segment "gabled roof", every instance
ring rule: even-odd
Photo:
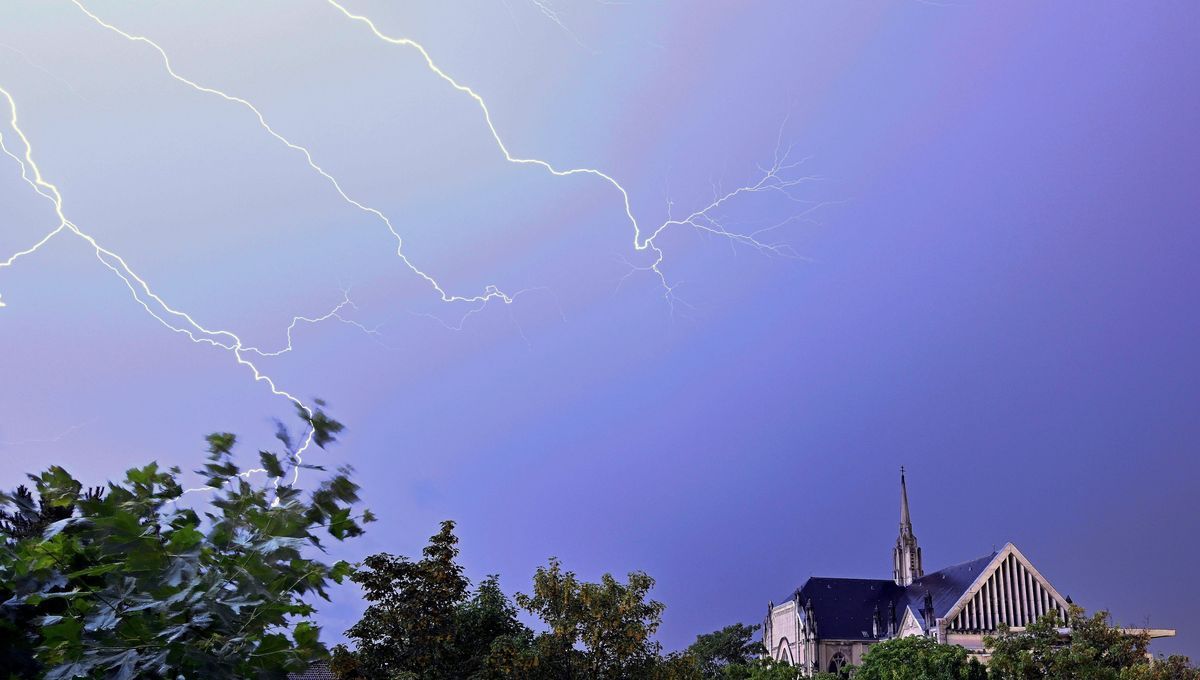
[[[895,606],[897,627],[903,618],[907,608],[919,616],[927,593],[932,595],[935,618],[943,617],[961,598],[995,557],[996,552],[988,555],[925,575],[907,587],[899,586],[893,580],[813,577],[786,599],[796,599],[799,608],[811,600],[819,638],[825,639],[860,640],[875,639],[872,634],[874,613],[878,607],[885,631],[891,615],[891,608]]]
[[[904,589],[891,580],[812,577],[795,594],[800,607],[811,600],[819,637],[827,639],[873,639],[872,626],[875,607],[879,607],[885,628],[888,620],[891,602],[896,604],[898,618],[903,615]]]
[[[908,597],[907,603],[916,613],[924,608],[924,600],[926,592],[932,595],[935,618],[944,617],[996,557],[996,552],[991,554],[933,572],[916,580],[906,589]]]
[[[1026,569],[1037,582],[1064,611],[1069,607],[1069,602],[1040,573],[1012,542],[1008,543],[987,562],[967,588],[962,591],[957,598],[944,613],[939,611],[939,616],[948,617],[958,614],[963,607],[979,590],[987,579],[1005,559],[1012,557],[1021,564],[1022,568]]]
[[[336,680],[327,662],[313,662],[307,670],[301,673],[293,673],[288,675],[288,680]]]

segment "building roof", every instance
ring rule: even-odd
[[[944,617],[950,609],[970,587],[993,559],[997,553],[993,553],[928,574],[914,581],[906,590],[909,597],[908,603],[916,613],[923,607],[925,593],[932,594],[935,618]]]
[[[875,639],[872,633],[874,612],[878,606],[886,627],[891,605],[896,604],[898,621],[903,615],[904,588],[891,580],[811,577],[794,595],[800,607],[811,601],[819,637],[827,639]]]
[[[288,676],[289,680],[336,680],[327,662],[313,662],[305,672],[301,673],[293,673]]]
[[[902,622],[906,608],[911,608],[920,619],[926,594],[932,597],[935,617],[943,617],[994,558],[994,553],[930,573],[916,580],[907,588],[887,579],[864,579],[813,577],[786,599],[795,599],[799,608],[811,601],[819,637],[826,639],[859,640],[875,639],[872,631],[874,614],[878,607],[885,630],[894,604],[897,627]]]

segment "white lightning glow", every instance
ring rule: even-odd
[[[343,290],[343,300],[328,312],[323,315],[314,317],[304,316],[294,316],[286,331],[286,344],[283,348],[276,350],[263,350],[257,347],[242,347],[243,351],[256,354],[263,357],[276,357],[294,350],[292,334],[298,324],[302,322],[308,324],[318,324],[332,319],[355,328],[370,336],[377,338],[381,335],[378,328],[370,328],[359,322],[341,315],[345,308],[358,309],[351,299],[348,290]]]
[[[396,241],[396,254],[409,270],[421,278],[436,291],[444,302],[461,302],[470,303],[485,302],[496,299],[510,304],[511,298],[497,287],[489,284],[481,294],[464,296],[449,294],[436,279],[415,265],[403,252],[403,239],[388,217],[379,209],[366,205],[350,196],[339,181],[316,162],[309,149],[288,139],[269,124],[260,110],[248,100],[202,84],[183,76],[175,70],[167,53],[158,43],[144,36],[132,34],[106,21],[88,9],[81,0],[69,0],[93,21],[104,28],[130,41],[145,44],[157,52],[169,76],[175,80],[197,91],[218,97],[228,102],[240,105],[253,114],[261,128],[278,141],[294,151],[302,154],[308,166],[330,184],[343,201],[381,221]]]
[[[32,444],[38,444],[57,443],[93,422],[93,419],[80,423],[74,424],[54,435],[46,437],[34,437],[15,440],[0,440],[0,447],[15,447],[24,446]]]
[[[9,91],[0,85],[0,93],[6,101],[10,112],[8,125],[21,143],[24,152],[20,154],[14,153],[8,145],[4,133],[0,131],[0,150],[16,162],[20,170],[21,177],[36,193],[50,202],[58,221],[57,226],[35,244],[0,263],[0,268],[9,267],[22,257],[33,254],[57,234],[67,231],[84,241],[92,248],[97,259],[124,283],[134,300],[152,317],[169,330],[186,336],[195,343],[208,345],[231,353],[237,363],[249,369],[255,381],[265,383],[273,394],[289,400],[311,416],[312,410],[292,394],[279,388],[273,379],[264,373],[245,356],[248,352],[242,340],[231,331],[206,328],[185,312],[174,308],[153,291],[147,282],[135,272],[125,259],[113,251],[106,248],[67,217],[62,196],[57,186],[46,179],[35,159],[32,144],[20,125],[17,104]],[[313,432],[310,428],[297,454],[296,461],[302,463],[302,454],[312,442]],[[299,467],[295,466],[292,484],[298,479]]]
[[[546,18],[555,24],[575,42],[579,46],[596,55],[596,51],[591,48],[583,42],[575,32],[567,26],[557,8],[552,4],[551,0],[530,0],[531,4]]]
[[[650,264],[630,265],[627,276],[642,270],[656,275],[672,308],[679,301],[662,268],[665,255],[655,240],[671,227],[686,227],[770,254],[790,256],[788,247],[764,239],[772,230],[806,216],[821,205],[801,200],[791,190],[814,177],[794,176],[802,161],[790,161],[790,151],[777,144],[772,164],[761,168],[756,180],[727,192],[716,189],[711,202],[681,218],[674,218],[668,208],[667,219],[652,228],[644,227],[634,215],[628,190],[610,174],[592,167],[562,168],[540,158],[518,156],[511,151],[493,122],[492,111],[482,96],[441,69],[424,46],[414,40],[384,34],[370,18],[352,12],[336,0],[324,1],[350,20],[366,26],[374,37],[387,43],[416,50],[430,73],[476,103],[495,145],[509,164],[534,166],[556,177],[592,176],[609,185],[619,196],[623,217],[633,230],[633,251],[651,251]],[[124,283],[134,301],[162,326],[191,340],[230,353],[238,365],[244,366],[275,395],[288,400],[312,416],[313,411],[292,394],[284,390],[254,362],[293,351],[293,332],[299,324],[314,324],[332,320],[352,326],[378,340],[379,332],[343,315],[344,310],[355,307],[346,291],[341,302],[324,315],[294,317],[286,330],[286,344],[276,350],[245,344],[233,331],[207,328],[187,313],[169,306],[121,256],[106,248],[67,217],[60,190],[45,178],[35,159],[32,144],[19,125],[16,101],[6,88],[0,87],[11,113],[8,124],[23,148],[13,152],[0,132],[0,149],[18,164],[23,181],[53,206],[58,223],[34,243],[0,261],[0,271],[35,253],[60,234],[69,234],[89,244],[99,262]],[[170,78],[192,89],[241,107],[252,114],[262,131],[301,156],[310,169],[322,178],[344,203],[377,219],[395,240],[395,254],[410,271],[427,283],[444,303],[462,303],[468,308],[459,324],[453,326],[433,316],[447,328],[460,329],[463,322],[495,299],[509,305],[525,290],[509,295],[493,284],[474,294],[454,294],[405,255],[400,234],[386,213],[353,197],[340,181],[318,164],[310,150],[279,133],[251,101],[196,81],[177,72],[164,48],[148,37],[127,32],[94,14],[82,0],[70,0],[91,22],[129,41],[145,45],[156,52]],[[735,230],[722,216],[729,203],[741,197],[775,191],[806,207],[782,222],[747,231]],[[291,476],[293,485],[298,480],[301,455],[312,442],[313,432],[309,429],[298,451]],[[561,19],[548,0],[530,0],[545,16],[562,26]],[[241,474],[248,476],[263,470],[249,470]]]
[[[657,237],[673,226],[690,226],[704,232],[718,235],[765,252],[784,254],[780,246],[760,241],[756,235],[764,232],[739,233],[726,229],[715,214],[726,203],[743,195],[771,191],[781,192],[796,200],[787,190],[815,178],[809,177],[786,179],[785,174],[801,163],[788,161],[788,153],[776,149],[775,162],[770,168],[762,168],[762,177],[755,182],[718,196],[708,205],[679,220],[669,219],[652,229],[644,230],[633,213],[629,191],[610,174],[596,168],[584,167],[562,169],[543,159],[518,156],[512,153],[500,134],[493,120],[491,110],[482,96],[470,87],[460,82],[440,68],[423,45],[409,38],[391,36],[383,32],[371,18],[352,12],[337,0],[325,1],[347,18],[366,26],[373,36],[389,44],[410,48],[418,53],[430,71],[457,91],[470,97],[477,105],[494,142],[508,163],[536,166],[555,176],[591,175],[605,181],[620,194],[624,215],[633,230],[633,244],[635,251],[652,251],[654,259],[651,264],[630,269],[653,272],[659,279],[669,303],[679,300],[661,268],[665,255],[655,243]],[[546,3],[534,2],[546,14]],[[557,15],[551,10],[547,16],[554,19]]]
[[[87,101],[76,89],[74,85],[38,63],[32,59],[26,54],[20,50],[4,43],[0,43],[0,48],[17,55],[20,60],[32,68],[40,72],[60,84],[74,96],[83,101]]]
[[[652,263],[642,266],[630,265],[630,273],[647,270],[658,277],[667,300],[673,306],[678,299],[662,268],[665,255],[655,242],[656,238],[673,226],[688,226],[764,252],[786,254],[786,247],[760,240],[760,236],[775,227],[745,233],[729,230],[717,216],[718,211],[727,203],[744,195],[772,191],[782,192],[794,200],[800,200],[788,193],[789,189],[816,178],[810,177],[789,178],[788,173],[799,166],[801,162],[790,162],[788,152],[781,153],[777,145],[773,166],[761,169],[761,175],[755,182],[718,196],[709,204],[682,219],[668,219],[651,230],[645,231],[633,213],[629,191],[612,176],[596,168],[584,167],[562,169],[543,159],[521,157],[512,153],[494,123],[491,110],[482,96],[441,69],[424,46],[414,40],[387,35],[368,17],[352,12],[336,0],[325,1],[347,18],[365,25],[375,37],[390,44],[411,48],[419,54],[428,70],[457,91],[470,97],[478,106],[490,135],[508,163],[535,166],[555,176],[591,175],[604,181],[619,192],[624,215],[633,230],[634,251],[650,251],[653,255]],[[77,8],[98,25],[130,41],[146,44],[157,53],[171,78],[197,91],[215,96],[243,107],[253,114],[261,128],[282,144],[303,155],[306,164],[330,184],[343,201],[381,221],[396,241],[396,254],[409,269],[434,289],[443,301],[469,303],[471,307],[464,319],[478,310],[477,304],[496,300],[511,303],[513,298],[494,285],[487,286],[481,295],[450,295],[435,278],[418,267],[403,252],[403,239],[388,216],[377,208],[369,206],[350,196],[339,181],[316,162],[309,149],[287,138],[271,126],[259,108],[246,99],[197,82],[176,72],[164,48],[152,39],[125,31],[95,14],[80,0],[70,0]],[[548,4],[535,2],[545,14]],[[548,17],[558,16],[551,8]],[[811,206],[808,213],[820,206]]]

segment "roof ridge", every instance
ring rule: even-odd
[[[922,578],[950,569],[957,567],[964,566],[971,563],[980,561],[993,559],[1000,552],[994,551],[989,554],[966,560],[958,563],[952,564],[925,575]]]
[[[893,579],[883,578],[846,577],[810,576],[808,580],[818,579],[847,581],[864,581],[881,582],[894,583]]]

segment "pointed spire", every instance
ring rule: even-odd
[[[920,548],[913,532],[906,485],[905,473],[903,465],[900,470],[901,474],[901,496],[900,531],[893,554],[894,580],[897,584],[905,587],[923,576],[923,571]]]

